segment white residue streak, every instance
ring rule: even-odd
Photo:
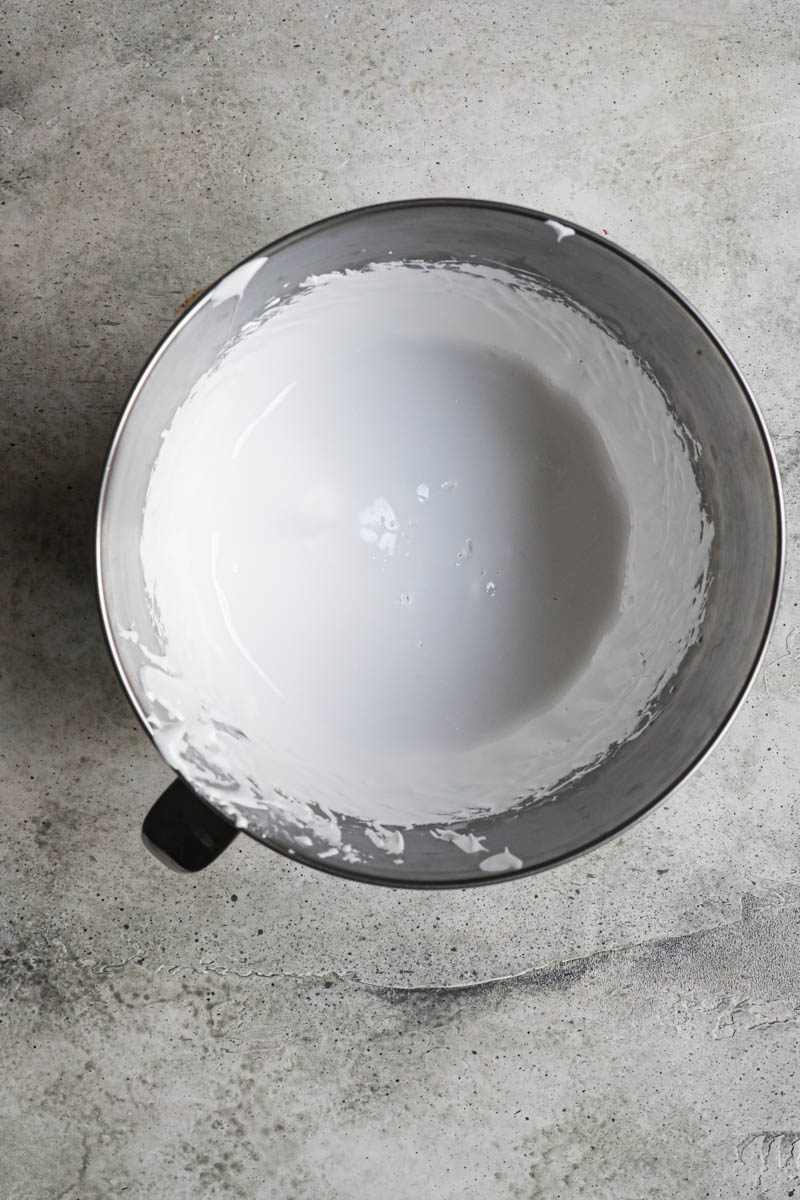
[[[487,873],[499,873],[518,870],[522,868],[523,864],[522,860],[512,853],[511,853],[507,847],[501,852],[493,855],[482,860],[479,864],[479,869]]]
[[[575,230],[553,219],[549,219],[544,223],[553,229],[556,235],[557,242],[560,243],[563,239],[574,235]]]
[[[437,839],[449,842],[465,853],[470,854],[485,852],[484,842],[485,836],[477,837],[471,833],[463,834],[451,829],[436,829],[431,831],[431,836]]]
[[[388,854],[397,856],[404,854],[404,839],[402,833],[398,830],[388,830],[376,824],[366,828],[366,836],[376,847]]]
[[[652,377],[595,320],[521,276],[475,263],[409,264],[397,262],[311,278],[290,298],[265,297],[262,313],[242,329],[225,329],[218,359],[174,411],[164,437],[153,433],[155,459],[144,505],[140,551],[152,626],[145,628],[138,608],[117,633],[117,652],[139,670],[141,699],[160,750],[198,790],[247,827],[285,834],[312,853],[358,860],[342,832],[344,815],[365,823],[375,852],[400,857],[405,840],[395,827],[434,826],[440,852],[486,853],[483,839],[456,830],[472,817],[510,812],[522,797],[545,798],[631,738],[669,697],[669,683],[702,629],[714,529],[702,504],[695,473],[696,444],[679,426]],[[265,259],[246,262],[211,293],[212,302],[241,297]],[[522,862],[507,849],[480,862],[486,872],[519,870]],[[575,231],[550,220],[559,241]]]
[[[141,655],[150,663],[167,668],[167,660],[165,656],[154,652],[149,649],[143,644],[139,635],[135,628],[132,627],[128,629],[118,628],[118,636],[122,639],[131,643],[137,647]]]

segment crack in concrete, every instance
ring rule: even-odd
[[[775,893],[762,897],[747,893],[741,897],[741,916],[737,919],[681,934],[643,939],[498,976],[448,983],[405,984],[360,978],[354,972],[326,971],[313,972],[273,970],[266,971],[240,964],[218,964],[213,959],[196,963],[168,963],[148,964],[146,951],[110,963],[79,957],[60,938],[50,942],[63,950],[63,959],[44,957],[31,953],[3,956],[0,960],[0,971],[12,965],[50,970],[64,960],[98,978],[123,971],[132,965],[143,967],[154,975],[164,972],[170,975],[182,972],[245,980],[253,979],[302,983],[340,984],[362,989],[374,995],[387,998],[472,994],[511,985],[529,985],[554,986],[565,983],[613,960],[637,952],[671,951],[726,931],[740,929],[751,922],[755,911],[782,910],[797,908],[800,897],[793,892],[789,897]]]
[[[146,953],[110,962],[82,958],[70,950],[62,940],[57,941],[65,953],[63,958],[50,958],[30,953],[4,956],[0,961],[0,971],[12,965],[21,965],[27,968],[56,968],[60,961],[79,968],[96,977],[103,977],[123,971],[132,965],[141,966],[155,975],[164,972],[171,975],[181,971],[196,974],[209,974],[227,978],[275,980],[330,983],[335,981],[345,985],[359,987],[376,994],[414,995],[471,992],[517,983],[551,983],[574,976],[617,957],[637,951],[670,947],[740,926],[741,920],[720,924],[678,935],[640,940],[574,957],[525,968],[516,972],[474,980],[445,983],[418,984],[382,983],[378,980],[362,979],[352,972],[325,971],[321,972],[264,971],[243,966],[218,964],[213,960],[197,963],[161,963],[149,966]]]
[[[78,1198],[85,1182],[90,1160],[90,1150],[88,1137],[84,1132],[81,1136],[81,1161],[78,1168],[77,1176],[74,1183],[69,1185],[53,1199],[55,1200],[70,1200],[77,1196]]]

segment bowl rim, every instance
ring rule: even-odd
[[[771,478],[776,524],[776,554],[767,615],[760,640],[737,695],[717,728],[672,783],[624,821],[574,849],[521,869],[495,874],[481,872],[477,863],[459,876],[442,879],[383,874],[375,869],[358,870],[358,864],[321,860],[270,837],[244,830],[250,837],[293,862],[352,881],[405,889],[444,890],[502,883],[534,875],[572,861],[614,839],[666,802],[694,773],[722,739],[742,707],[764,660],[777,619],[785,567],[786,520],[783,494],[775,450],[762,413],[735,359],[714,329],[683,294],[652,267],[610,239],[572,221],[547,212],[505,202],[463,197],[423,197],[359,206],[310,223],[276,239],[242,259],[201,292],[163,335],[145,362],[129,392],[106,452],[97,499],[94,544],[95,593],[107,650],[129,703],[157,750],[157,742],[117,652],[104,587],[102,563],[102,528],[107,492],[116,454],[130,415],[153,369],[217,284],[254,259],[274,255],[289,246],[324,231],[376,213],[389,213],[416,208],[466,208],[501,211],[544,223],[555,221],[629,263],[666,291],[709,338],[725,362],[750,409],[765,452]],[[191,793],[215,812],[226,815],[215,803],[197,793],[178,771]]]

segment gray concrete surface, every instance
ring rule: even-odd
[[[287,1200],[369,1197],[503,1198],[788,1197],[800,1193],[800,826],[798,822],[800,651],[797,574],[800,119],[800,34],[795,6],[782,0],[610,0],[428,4],[167,2],[112,6],[105,0],[9,0],[2,57],[2,406],[0,677],[1,698],[0,1193],[6,1200],[234,1197]],[[93,503],[104,449],[137,367],[188,298],[246,253],[303,222],[364,202],[422,194],[463,194],[530,203],[604,231],[670,277],[717,327],[748,375],[773,430],[785,480],[790,531],[788,582],[768,665],[726,743],[668,806],[610,846],[551,875],[476,892],[428,895],[388,892],[318,876],[243,841],[200,878],[176,878],[145,855],[138,833],[142,813],[170,776],[127,709],[106,657],[94,608],[90,560]]]

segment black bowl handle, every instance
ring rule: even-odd
[[[206,867],[226,849],[237,835],[238,831],[235,826],[201,800],[180,779],[176,779],[157,800],[146,816],[142,828],[142,838],[146,847],[164,864],[178,872],[196,872]]]

